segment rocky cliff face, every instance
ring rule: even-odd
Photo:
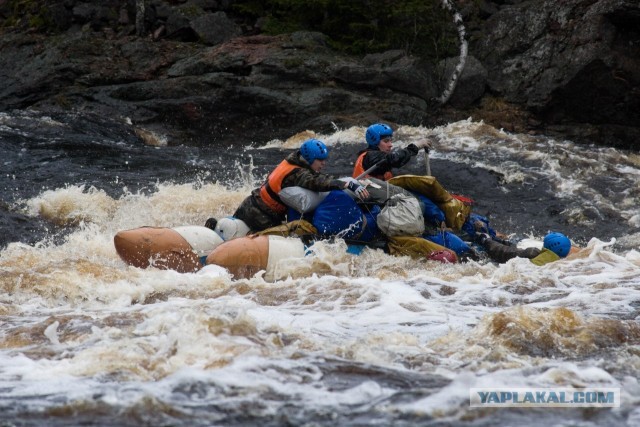
[[[615,145],[625,141],[633,146],[640,136],[638,129],[640,122],[640,3],[634,0],[570,0],[561,2],[550,0],[519,2],[515,5],[504,5],[484,22],[482,34],[473,45],[472,50],[488,71],[488,90],[515,104],[523,106],[537,116],[540,121],[551,128],[576,137],[589,136],[606,144]]]
[[[137,36],[135,2],[66,0],[49,5],[50,25],[58,30],[55,35],[7,30],[0,36],[0,108],[70,109],[129,118],[136,125],[168,136],[170,143],[209,143],[217,141],[263,141],[309,129],[321,131],[337,126],[364,125],[377,121],[428,126],[471,116],[514,131],[551,132],[617,146],[639,149],[640,125],[640,6],[636,0],[545,0],[498,2],[459,2],[470,33],[470,53],[455,92],[445,107],[435,101],[458,60],[452,58],[435,64],[394,51],[360,57],[342,55],[329,48],[324,35],[307,31],[277,36],[260,35],[256,23],[239,22],[230,12],[230,1],[196,0],[166,2],[155,0],[145,2],[145,30]],[[8,14],[6,1],[0,1],[0,13]]]

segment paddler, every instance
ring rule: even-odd
[[[320,173],[326,164],[329,152],[325,144],[317,139],[309,139],[302,144],[299,150],[286,157],[270,174],[262,186],[254,190],[240,205],[233,216],[245,222],[252,231],[260,231],[280,224],[286,219],[287,207],[277,195],[283,188],[295,186],[318,192],[347,189],[353,191],[359,198],[364,199],[368,198],[369,194],[365,187],[352,178],[345,182],[326,174]]]
[[[570,239],[562,233],[556,232],[551,232],[543,238],[543,249],[533,248],[520,249],[515,246],[508,245],[497,241],[488,234],[484,233],[479,233],[476,242],[483,246],[490,258],[496,262],[503,263],[515,257],[529,258],[535,264],[541,266],[558,260],[565,257],[570,253],[572,245]]]
[[[406,148],[393,149],[393,131],[391,127],[385,124],[380,123],[376,123],[367,128],[365,136],[367,148],[359,152],[352,174],[353,178],[359,177],[366,171],[376,165],[379,165],[364,177],[372,177],[386,181],[394,177],[390,169],[401,167],[409,162],[413,156],[417,155],[419,150],[423,148],[427,150],[431,148],[431,142],[425,139],[414,143],[409,144]]]

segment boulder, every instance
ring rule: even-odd
[[[470,107],[484,95],[487,82],[488,74],[482,63],[473,56],[470,55],[466,57],[465,66],[457,81],[455,89],[448,102],[452,107],[465,109]],[[459,57],[453,57],[439,62],[436,67],[436,72],[439,79],[439,83],[440,91],[444,90],[459,62]]]
[[[377,121],[429,126],[474,116],[488,104],[510,105],[511,117],[501,109],[483,113],[497,125],[509,121],[508,129],[523,132],[533,130],[629,148],[638,148],[640,126],[640,5],[637,0],[517,0],[461,2],[460,6],[469,30],[469,57],[445,109],[436,102],[458,60],[452,57],[434,64],[397,49],[357,58],[332,50],[330,40],[322,33],[303,31],[276,36],[258,35],[260,17],[253,22],[235,14],[230,0],[146,1],[145,35],[135,37],[136,10],[134,3],[111,0],[67,0],[48,4],[49,26],[37,31],[6,2],[0,1],[0,17],[18,23],[2,29],[0,40],[0,110],[18,108],[78,110],[129,117],[136,125],[157,129],[176,142],[210,143],[210,133],[241,141],[252,140],[257,133],[267,138],[286,137],[308,127],[320,132]],[[37,0],[30,7],[44,7]]]
[[[638,29],[640,25],[640,3],[634,0],[599,0],[595,1],[569,0],[560,2],[553,0],[518,2],[503,6],[486,21],[482,37],[473,44],[472,51],[488,70],[488,85],[491,91],[504,97],[507,101],[522,105],[536,113],[542,122],[575,134],[571,128],[595,124],[596,133],[590,135],[597,140],[606,140],[615,145],[632,146],[640,119],[640,46]]]
[[[190,24],[194,31],[205,44],[210,45],[215,45],[231,39],[242,34],[240,27],[230,20],[224,12],[217,12],[215,13],[209,13],[199,17],[191,21]]]

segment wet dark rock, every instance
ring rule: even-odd
[[[485,0],[480,0],[478,3],[479,17],[483,19],[487,18],[498,11],[498,7],[492,2],[484,1]]]
[[[581,126],[590,125],[596,134],[590,133],[591,138],[612,145],[639,147],[635,141],[640,115],[640,4],[634,0],[565,1],[542,0],[525,2],[503,7],[486,21],[483,37],[472,46],[472,51],[488,70],[490,90],[503,96],[507,101],[522,105],[540,117],[542,121],[579,137]]]
[[[454,107],[463,109],[471,107],[478,100],[484,95],[488,76],[488,74],[482,63],[470,54],[466,59],[464,69],[460,75],[454,92],[449,100],[449,104]],[[438,63],[437,68],[437,74],[440,78],[439,86],[443,87],[447,84],[449,76],[452,75],[459,62],[459,57],[454,58],[449,58]]]
[[[434,75],[431,64],[414,57],[409,57],[400,51],[392,51],[376,55],[367,55],[362,62],[365,69],[370,69],[374,74],[375,78],[373,82],[360,81],[360,84],[369,85],[386,88],[398,92],[414,95],[419,98],[427,101],[436,97],[439,93],[434,82]],[[350,83],[358,84],[356,81]]]
[[[420,295],[424,298],[426,299],[430,299],[431,298],[431,294],[427,289],[420,291]]]
[[[453,287],[446,285],[442,285],[438,291],[439,294],[443,296],[448,296],[453,295],[456,293],[456,289]]]
[[[228,0],[150,1],[146,4],[145,37],[135,37],[135,2],[68,0],[51,4],[48,32],[19,31],[18,27],[0,33],[0,109],[79,110],[128,117],[137,125],[168,134],[171,143],[210,143],[210,131],[229,140],[263,140],[286,137],[308,127],[320,132],[338,126],[365,125],[373,121],[430,126],[469,117],[515,132],[544,132],[577,140],[638,149],[640,130],[640,4],[634,0],[552,0],[467,2],[460,6],[470,31],[469,56],[454,93],[444,108],[436,102],[458,62],[457,57],[431,63],[396,50],[359,57],[345,55],[332,50],[325,35],[305,31],[281,36],[255,35],[260,25],[234,16]],[[0,3],[0,17],[7,13],[7,3]]]
[[[451,382],[448,379],[439,375],[433,374],[419,374],[411,373],[410,375],[405,372],[386,368],[374,365],[366,364],[346,360],[327,358],[319,362],[318,367],[323,374],[322,379],[323,384],[328,388],[332,390],[348,390],[360,384],[365,381],[375,381],[381,386],[400,390],[404,389],[417,388],[421,389],[425,395],[430,395],[435,388],[445,386]]]
[[[194,31],[205,44],[211,45],[215,45],[231,39],[234,37],[241,35],[241,28],[228,18],[224,12],[218,12],[210,14],[206,14],[193,20],[190,24]]]

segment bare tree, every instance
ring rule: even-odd
[[[457,84],[458,78],[464,69],[467,55],[468,53],[468,45],[466,39],[466,33],[462,17],[455,7],[453,1],[449,0],[442,0],[443,7],[449,10],[453,15],[455,25],[457,29],[460,42],[460,49],[459,62],[453,72],[445,89],[438,99],[441,104],[446,104],[453,93]]]

